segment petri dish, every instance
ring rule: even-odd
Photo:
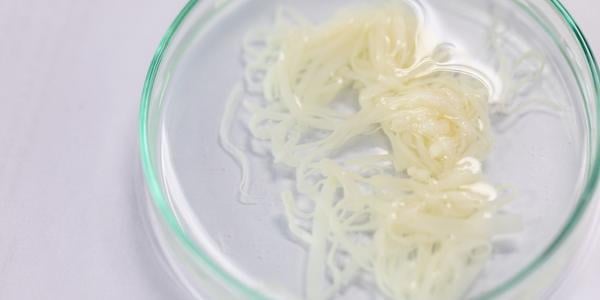
[[[269,25],[277,8],[282,6],[291,7],[316,22],[323,20],[341,7],[373,1],[264,0],[218,1],[188,1],[168,29],[150,65],[141,102],[139,139],[145,194],[143,201],[155,239],[175,278],[198,299],[303,299],[302,288],[306,250],[286,236],[279,194],[282,174],[273,171],[269,160],[259,155],[251,156],[252,181],[250,190],[254,204],[246,206],[239,201],[240,169],[219,144],[218,133],[227,98],[236,84],[242,79],[241,42],[248,29]],[[505,183],[519,193],[508,209],[519,213],[524,219],[524,231],[507,240],[494,240],[494,254],[465,299],[505,299],[566,298],[577,274],[594,242],[595,204],[593,198],[598,175],[597,138],[599,87],[598,68],[590,47],[573,19],[559,1],[513,0],[509,1],[473,0],[454,1],[430,0],[420,2],[426,19],[446,29],[445,38],[461,46],[474,58],[493,67],[489,40],[500,39],[502,54],[514,64],[512,78],[518,78],[535,66],[535,61],[522,62],[522,58],[533,51],[544,58],[545,70],[539,84],[514,93],[516,98],[521,93],[552,100],[557,104],[555,111],[520,114],[496,124],[494,149],[486,166],[486,173],[496,181]],[[240,125],[233,135],[240,144],[251,143]],[[358,293],[350,299],[370,299]]]

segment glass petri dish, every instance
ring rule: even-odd
[[[188,1],[168,30],[152,60],[143,91],[140,115],[140,141],[141,161],[145,190],[144,203],[157,244],[178,281],[198,299],[303,299],[302,288],[305,250],[286,235],[278,189],[279,177],[270,170],[269,160],[257,155],[251,157],[252,171],[251,193],[256,203],[247,206],[239,201],[239,168],[220,146],[218,138],[219,126],[227,98],[242,76],[241,40],[249,29],[270,24],[276,8],[283,5],[294,9],[316,21],[322,20],[339,8],[355,3],[368,3],[373,1],[268,0],[212,1]],[[509,1],[475,0],[450,1],[430,0],[422,1],[425,19],[448,29],[446,39],[463,47],[475,59],[494,68],[493,60],[501,55],[513,64],[511,78],[519,80],[537,65],[523,57],[543,57],[544,70],[539,83],[515,91],[515,99],[525,94],[536,99],[551,99],[555,107],[550,112],[531,111],[498,121],[495,130],[495,147],[486,166],[486,174],[498,182],[504,183],[518,193],[508,209],[520,214],[524,220],[524,231],[514,236],[494,241],[494,254],[465,299],[503,299],[568,298],[569,289],[592,244],[595,225],[593,196],[598,176],[598,99],[600,83],[597,66],[589,45],[573,19],[559,1],[513,0]],[[234,134],[239,143],[248,143],[243,130],[239,128]],[[490,55],[490,40],[503,46]],[[358,294],[346,298],[364,299]]]

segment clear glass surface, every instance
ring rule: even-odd
[[[140,117],[141,158],[147,192],[147,209],[161,249],[178,278],[195,294],[210,299],[301,299],[306,250],[287,235],[279,194],[286,171],[274,170],[270,158],[254,153],[249,154],[252,176],[250,193],[255,205],[244,205],[238,202],[240,173],[238,166],[219,145],[218,133],[225,103],[234,86],[242,79],[241,40],[249,29],[270,24],[276,8],[281,5],[293,8],[315,21],[323,20],[341,7],[370,1],[322,0],[248,0],[244,1],[190,1],[170,27],[152,62],[144,89]],[[485,166],[486,174],[495,182],[501,182],[516,194],[508,209],[524,218],[524,231],[516,235],[494,240],[494,254],[468,295],[468,299],[532,299],[557,295],[573,260],[593,227],[584,225],[594,220],[583,217],[592,210],[591,202],[598,173],[597,142],[598,71],[594,58],[583,36],[570,16],[558,1],[425,0],[425,18],[443,28],[443,39],[454,43],[483,65],[494,67],[494,61],[501,55],[514,64],[510,76],[517,79],[535,66],[527,63],[519,64],[521,58],[532,51],[541,54],[547,64],[540,81],[516,92],[516,99],[551,99],[555,106],[549,112],[531,111],[495,121],[494,149]],[[239,121],[232,130],[235,142],[246,147],[252,140]],[[502,32],[500,49],[490,50],[490,39],[499,38],[490,33],[494,28]],[[361,299],[357,293],[352,299]]]

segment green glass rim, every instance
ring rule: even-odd
[[[169,47],[174,36],[188,15],[202,0],[189,0],[173,21],[159,44],[149,67],[143,88],[139,114],[139,147],[142,170],[147,190],[152,202],[170,231],[175,235],[180,243],[197,258],[207,272],[226,287],[248,299],[270,299],[257,289],[246,284],[227,272],[207,255],[186,232],[179,222],[167,199],[165,192],[152,162],[151,151],[148,134],[150,105],[155,82],[166,52]],[[592,201],[600,172],[600,162],[597,155],[600,147],[600,139],[594,139],[590,137],[591,142],[595,140],[590,156],[591,168],[580,197],[566,224],[559,233],[543,252],[516,274],[502,284],[487,292],[478,299],[495,299],[516,286],[540,267],[557,251],[577,226]],[[600,117],[600,73],[593,52],[580,28],[560,0],[549,0],[556,12],[560,15],[571,30],[585,56],[589,72],[592,77],[596,115]],[[595,120],[596,129],[600,124],[600,120]]]

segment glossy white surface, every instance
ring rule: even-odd
[[[167,1],[115,0],[93,1],[57,0],[52,2],[29,0],[0,0],[0,77],[2,96],[0,102],[0,299],[188,299],[170,278],[155,255],[143,227],[133,186],[136,149],[138,101],[146,71],[155,48],[172,19],[184,4],[185,0]],[[596,13],[600,8],[600,2],[584,0],[565,0],[594,47],[600,53],[600,21]],[[597,299],[600,295],[600,250],[594,255],[581,271],[577,299]]]

